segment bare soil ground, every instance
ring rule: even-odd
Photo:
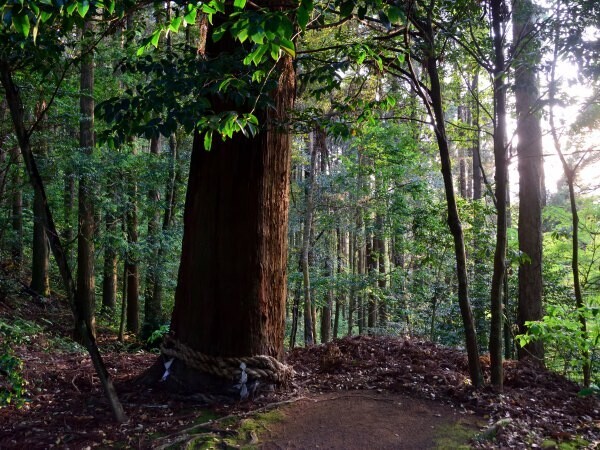
[[[345,393],[316,394],[281,409],[284,415],[284,420],[269,427],[268,432],[260,436],[261,448],[268,450],[293,449],[386,449],[407,450],[437,448],[458,448],[461,444],[466,446],[470,437],[477,433],[481,424],[472,416],[462,414],[452,407],[428,400],[420,400],[407,396],[381,391],[350,391]]]
[[[23,374],[28,383],[24,407],[0,407],[0,449],[30,448],[177,448],[210,437],[206,448],[231,448],[231,438],[236,436],[237,442],[270,449],[285,448],[458,448],[440,443],[448,428],[460,423],[469,429],[471,447],[480,448],[557,448],[568,443],[573,448],[600,448],[600,401],[593,397],[577,397],[579,387],[559,376],[527,363],[506,362],[505,393],[498,395],[488,389],[475,390],[469,385],[465,353],[417,339],[363,336],[346,338],[327,345],[295,350],[288,354],[286,361],[294,366],[296,375],[292,385],[258,395],[250,401],[227,404],[208,404],[202,395],[179,395],[168,392],[159,385],[151,388],[135,382],[159,357],[153,353],[117,342],[112,335],[101,330],[99,340],[106,364],[113,378],[129,419],[124,425],[115,423],[86,353],[68,345],[71,321],[69,311],[63,300],[38,298],[0,291],[0,320],[10,324],[22,320],[33,321],[41,327],[25,339],[13,345],[12,350],[24,361]],[[247,436],[235,435],[241,424],[256,411],[281,410],[284,421],[265,425],[265,431]],[[5,387],[6,377],[0,370],[0,388]],[[488,360],[481,358],[486,369]]]

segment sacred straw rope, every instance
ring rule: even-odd
[[[161,346],[161,350],[162,354],[182,360],[185,364],[192,368],[224,378],[228,378],[235,381],[241,373],[240,364],[245,362],[246,366],[245,372],[253,378],[268,380],[281,384],[286,384],[292,379],[294,372],[292,367],[282,363],[273,357],[265,355],[259,355],[247,357],[217,357],[204,354],[194,350],[182,343],[167,335]]]

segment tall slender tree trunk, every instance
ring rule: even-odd
[[[116,231],[116,219],[114,215],[110,214],[106,214],[105,219],[106,226],[105,228],[109,241],[106,246],[104,252],[104,266],[103,275],[102,298],[102,311],[108,314],[112,314],[116,306],[117,280],[117,253],[112,243],[114,234]]]
[[[138,217],[137,194],[137,182],[132,176],[128,181],[129,189],[126,215],[125,219],[127,236],[128,250],[125,262],[127,281],[127,310],[126,331],[136,334],[139,332],[139,264],[138,260],[139,256],[136,248],[138,243]],[[135,145],[132,141],[133,153],[135,156]]]
[[[118,422],[125,422],[126,417],[109,374],[106,369],[92,332],[92,324],[86,321],[85,315],[79,308],[81,303],[77,299],[77,293],[67,257],[62,244],[49,207],[43,183],[36,164],[29,139],[31,130],[25,129],[23,101],[20,96],[18,87],[14,83],[10,66],[6,61],[0,60],[0,82],[4,88],[6,97],[10,110],[15,132],[33,190],[40,194],[45,207],[44,222],[50,242],[50,246],[59,269],[66,293],[72,309],[78,333],[82,338],[104,390],[114,415]]]
[[[301,259],[304,287],[304,341],[306,346],[312,345],[315,341],[315,337],[313,332],[312,307],[309,258],[311,238],[310,238],[314,209],[314,191],[316,171],[317,152],[318,148],[316,141],[315,132],[312,132],[310,142],[310,164],[306,179],[305,192],[305,206],[303,228],[302,251],[302,259]]]
[[[468,294],[468,279],[464,236],[458,212],[454,190],[449,148],[445,127],[445,122],[437,61],[433,53],[426,58],[425,65],[431,82],[430,93],[435,133],[439,149],[448,211],[448,223],[454,242],[458,283],[458,300],[462,318],[469,364],[469,370],[472,383],[476,387],[480,386],[483,380],[478,351],[476,331]],[[427,22],[425,31],[432,41],[434,35],[431,22]]]
[[[575,171],[567,171],[566,167],[565,169],[569,191],[569,196],[572,219],[572,227],[573,231],[572,238],[572,254],[571,263],[576,306],[579,312],[578,314],[580,323],[580,327],[584,341],[588,339],[588,331],[586,318],[582,310],[585,306],[582,293],[579,271],[579,218],[575,193]],[[582,368],[583,380],[584,387],[589,387],[591,382],[591,361],[589,352],[586,348],[582,353],[583,364]],[[564,167],[566,162],[563,156],[561,158]]]
[[[366,237],[366,247],[365,245],[366,252],[367,278],[371,281],[372,285],[378,285],[378,260],[377,249],[375,248],[373,235],[372,233]],[[377,324],[378,303],[376,295],[371,288],[368,297],[367,312],[368,310],[367,325],[370,334]]]
[[[505,61],[503,44],[504,40],[503,19],[503,0],[491,0],[493,33],[494,57],[494,114],[495,118],[494,137],[495,178],[496,184],[495,194],[497,215],[496,242],[491,290],[491,314],[489,347],[491,364],[491,383],[500,392],[503,388],[502,344],[503,306],[503,296],[507,239],[507,212],[506,208],[507,180],[507,154],[505,142],[506,130],[506,104]]]
[[[49,258],[50,250],[43,221],[44,209],[43,200],[38,192],[34,191],[33,210],[33,218],[34,222],[33,227],[32,256],[31,282],[30,286],[32,290],[45,297],[50,296],[49,271]],[[38,154],[42,158],[47,159],[47,144],[44,139],[40,144]],[[42,111],[46,106],[44,101],[36,107],[36,112],[42,113]],[[46,122],[45,116],[40,123]]]
[[[582,155],[574,165],[570,166],[563,153],[559,135],[555,122],[554,106],[556,97],[556,66],[558,61],[561,26],[561,3],[557,2],[555,14],[554,46],[549,93],[549,121],[555,149],[560,159],[568,187],[572,224],[572,246],[571,267],[573,278],[573,285],[575,297],[575,303],[578,310],[580,328],[584,342],[589,339],[587,321],[583,312],[584,304],[579,268],[579,218],[575,190],[576,175],[580,164],[584,164],[585,159]],[[591,363],[589,350],[584,349],[581,356],[583,360],[582,373],[584,386],[589,388],[591,381]]]
[[[50,251],[43,221],[44,206],[43,201],[38,194],[34,194],[33,214],[34,218],[32,255],[32,269],[31,282],[30,286],[32,290],[45,297],[50,296],[49,271],[49,255]]]
[[[179,171],[178,158],[178,146],[175,134],[171,134],[169,138],[169,166],[165,197],[165,204],[162,225],[162,235],[166,236],[173,225],[177,199],[176,195],[178,184],[178,175]],[[163,239],[159,239],[156,263],[156,270],[154,280],[154,290],[152,296],[156,305],[161,305],[161,322],[163,319],[162,305],[163,301],[165,261],[167,249]]]
[[[472,83],[472,91],[475,97],[474,102],[474,112],[471,123],[475,130],[473,143],[472,144],[472,158],[473,200],[480,200],[482,197],[482,188],[481,151],[481,132],[479,94],[479,69],[476,69]]]
[[[348,323],[347,335],[351,336],[353,333],[355,314],[357,303],[355,281],[358,276],[358,263],[357,240],[357,228],[351,232],[349,243],[349,254],[350,272],[353,281],[350,287],[347,324]]]
[[[16,267],[20,269],[23,261],[23,197],[21,171],[21,158],[18,147],[14,147],[11,151],[11,160],[14,161],[14,166],[11,184],[12,185],[11,206],[11,225],[13,234],[10,245],[11,249],[11,256]]]
[[[377,213],[376,218],[376,233],[374,239],[374,246],[377,253],[378,259],[377,263],[378,267],[378,287],[383,294],[388,287],[388,278],[387,274],[389,267],[389,261],[385,235],[384,230],[384,218],[382,213]],[[381,299],[378,306],[378,314],[377,312],[379,326],[384,327],[387,325],[388,319],[387,301]]]
[[[64,178],[64,193],[63,197],[64,219],[64,230],[63,234],[65,243],[65,249],[69,263],[73,263],[73,251],[75,238],[74,233],[74,216],[76,193],[75,175],[73,172],[72,167],[69,167],[66,172]]]
[[[78,242],[77,261],[78,265],[77,276],[77,299],[80,304],[78,308],[91,327],[91,331],[95,336],[95,285],[94,254],[95,220],[94,216],[93,197],[94,188],[92,184],[91,175],[86,171],[79,177],[78,200]],[[84,158],[89,160],[94,148],[94,63],[93,54],[88,48],[93,31],[92,23],[88,21],[84,25],[82,32],[82,51],[80,85],[80,148]],[[77,340],[82,338],[75,329]]]
[[[148,193],[148,201],[150,205],[151,211],[148,223],[148,244],[150,248],[150,258],[147,265],[146,281],[145,286],[144,321],[142,332],[142,339],[147,339],[154,330],[158,329],[162,321],[162,297],[153,295],[157,292],[155,287],[161,274],[159,272],[160,268],[158,259],[159,255],[160,240],[159,236],[160,228],[160,214],[159,203],[160,199],[158,190],[153,185]],[[155,159],[159,159],[160,147],[160,141],[159,137],[151,138],[150,145],[150,153]]]
[[[539,96],[536,65],[539,60],[539,46],[535,37],[534,18],[534,6],[531,0],[514,0],[513,4],[512,25],[516,53],[514,65],[515,71],[514,78],[515,104],[517,119],[519,187],[519,213],[518,228],[519,250],[527,257],[519,264],[519,276],[518,324],[520,333],[525,333],[527,329],[526,322],[540,320],[543,314],[542,303],[543,282],[542,277],[542,235],[543,167],[541,126],[538,100]],[[543,364],[544,352],[542,341],[534,341],[519,349],[519,358],[531,357]]]

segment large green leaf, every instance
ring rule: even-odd
[[[26,37],[29,35],[30,29],[30,22],[29,18],[27,14],[18,14],[12,16],[12,23],[16,31]]]

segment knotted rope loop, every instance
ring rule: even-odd
[[[217,357],[201,353],[192,349],[171,336],[166,336],[161,346],[161,353],[168,357],[173,357],[182,361],[188,366],[203,372],[212,374],[222,378],[227,378],[233,380],[239,379],[241,373],[240,364],[244,363],[247,366],[245,370],[248,375],[256,379],[267,380],[280,384],[286,384],[293,378],[294,372],[292,367],[279,361],[274,357],[266,355],[259,355],[247,357]]]

